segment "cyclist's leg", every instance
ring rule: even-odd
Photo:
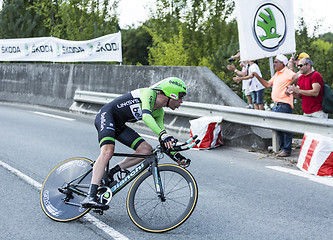
[[[121,133],[117,136],[117,140],[124,144],[125,145],[135,150],[134,154],[148,155],[152,153],[152,146],[148,143],[135,131],[131,128],[127,126],[125,126],[125,127]],[[125,169],[133,166],[141,162],[144,158],[127,157],[117,164],[121,169]]]
[[[117,164],[121,167],[119,168],[125,169],[133,166],[139,163],[145,159],[143,158],[127,157],[120,162]],[[138,154],[147,155],[151,154],[152,150],[152,146],[145,141],[141,143],[134,153],[134,154]]]
[[[105,144],[101,147],[100,152],[100,153],[95,163],[94,162],[93,173],[91,183],[92,184],[99,185],[104,174],[106,165],[112,157],[114,152],[114,149],[115,145],[113,144]]]
[[[97,195],[97,191],[105,170],[105,168],[112,157],[114,152],[115,138],[115,126],[113,116],[111,111],[103,111],[103,107],[97,115],[95,121],[95,125],[98,132],[98,138],[100,146],[100,153],[94,165],[91,183],[89,190],[88,195],[81,203],[83,207],[103,208],[104,209],[108,207],[103,204],[98,202]]]

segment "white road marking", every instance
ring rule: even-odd
[[[39,183],[33,179],[24,174],[16,169],[5,163],[0,160],[0,165],[6,169],[19,177],[25,181],[29,184],[33,186],[39,190],[41,190],[42,184]]]
[[[83,217],[87,220],[103,231],[108,235],[114,239],[119,240],[129,240],[129,238],[128,238],[117,231],[103,222],[99,220],[90,214],[88,213]],[[42,186],[42,184],[38,182],[16,169],[5,163],[0,160],[0,166],[4,167],[6,169],[14,174],[39,190],[41,190]]]
[[[85,215],[84,218],[92,223],[97,227],[102,230],[114,239],[119,240],[128,240],[130,239],[120,233],[103,222],[99,220],[90,214],[89,213]]]
[[[71,121],[75,121],[75,119],[64,117],[56,115],[44,113],[42,112],[37,112],[35,111],[34,113],[39,115],[48,116],[46,117],[51,117],[64,120]]]
[[[331,177],[322,176],[318,176],[307,173],[300,170],[291,169],[278,166],[266,166],[266,168],[267,168],[278,171],[283,172],[294,175],[306,178],[311,181],[315,182],[329,186],[333,187],[333,178]]]

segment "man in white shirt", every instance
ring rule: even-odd
[[[254,108],[257,110],[264,110],[263,101],[263,96],[265,87],[264,87],[254,75],[253,73],[257,73],[261,78],[262,76],[261,72],[259,68],[259,67],[254,60],[248,62],[250,66],[249,67],[248,75],[243,77],[234,77],[233,80],[237,82],[244,81],[248,81],[249,79],[249,88],[252,93],[252,100],[254,104]]]

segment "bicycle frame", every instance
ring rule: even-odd
[[[126,177],[110,188],[113,196],[117,193],[144,171],[151,166],[153,170],[152,173],[154,177],[156,192],[161,198],[163,202],[164,198],[158,168],[158,159],[156,151],[155,153],[148,155],[129,154],[123,153],[114,153],[114,157],[129,157],[146,158],[142,162],[137,165]],[[59,188],[59,191],[69,196],[71,193],[64,189],[67,188],[76,193],[82,195],[87,196],[87,193],[76,188],[79,187],[89,187],[80,185],[80,182],[92,171],[92,167],[91,169],[77,177],[67,184],[66,188]],[[110,183],[108,179],[107,172],[109,171],[106,171],[103,178],[104,179],[104,183],[102,186],[108,187]],[[78,183],[74,185],[70,185],[77,180],[80,179]],[[108,164],[106,169],[109,169],[109,164]],[[66,203],[71,204],[70,202],[66,201]]]
[[[114,156],[132,157],[136,157],[140,158],[142,157],[146,159],[137,165],[127,176],[112,187],[111,186],[111,191],[114,196],[117,192],[118,192],[134,179],[145,170],[151,166],[152,166],[153,170],[158,168],[158,162],[157,153],[154,153],[150,155],[144,155],[130,154],[118,153],[114,153]],[[153,171],[154,179],[157,179],[154,174],[159,171],[158,170],[154,170],[156,171]]]
[[[163,203],[165,199],[159,171],[158,166],[158,162],[160,158],[158,156],[158,152],[161,151],[158,147],[152,154],[148,155],[131,154],[123,153],[114,153],[113,156],[116,157],[129,157],[144,158],[144,160],[140,163],[123,179],[122,179],[110,188],[113,197],[117,193],[133,180],[137,177],[148,168],[151,167],[150,170],[153,176],[156,193]],[[58,188],[59,191],[67,195],[65,199],[65,203],[72,204],[66,200],[71,197],[72,192],[68,192],[67,188],[68,189],[81,195],[87,196],[87,192],[83,192],[75,187],[89,187],[80,185],[81,181],[92,171],[92,167],[91,169],[77,177],[69,183],[67,185],[65,188]],[[200,142],[200,140],[196,141],[186,148],[182,149],[181,147],[186,145],[195,140],[197,136],[193,136],[183,144],[175,147],[179,147],[175,150],[181,151],[189,149]],[[108,189],[110,183],[108,177],[109,164],[108,162],[103,178],[103,183],[102,187],[107,187]],[[80,179],[78,183],[73,186],[70,184],[79,179]]]
[[[184,143],[175,143],[172,149],[165,149],[158,145],[151,154],[147,155],[120,153],[114,153],[113,157],[129,157],[140,161],[141,162],[132,167],[132,171],[121,171],[112,177],[109,174],[109,161],[104,170],[104,174],[101,181],[101,185],[97,190],[97,197],[99,202],[105,206],[98,208],[86,208],[82,206],[82,201],[88,194],[93,170],[94,162],[88,158],[82,157],[71,158],[64,161],[57,165],[47,176],[42,186],[40,197],[41,205],[42,209],[47,216],[56,221],[67,222],[80,218],[91,210],[101,215],[108,209],[113,196],[131,182],[131,186],[128,191],[126,202],[128,215],[134,224],[143,230],[150,232],[163,232],[171,230],[179,226],[186,221],[193,211],[197,202],[198,194],[198,189],[196,181],[189,171],[184,169],[190,165],[191,160],[176,154],[170,156],[170,152],[176,152],[188,150],[200,141],[198,140],[193,143],[195,136]],[[163,164],[159,162],[163,157],[163,153],[167,154],[174,161],[179,165],[169,163]]]

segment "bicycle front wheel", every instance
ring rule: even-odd
[[[56,221],[60,221],[65,222],[74,220],[89,212],[90,208],[82,208],[80,203],[85,197],[85,195],[88,190],[92,175],[91,168],[92,161],[90,159],[78,157],[79,158],[72,158],[64,161],[54,168],[47,176],[42,186],[40,198],[42,209],[47,216]],[[68,186],[73,186],[73,188],[69,188]]]
[[[149,232],[165,232],[173,229],[179,226],[187,220],[195,208],[198,196],[198,190],[196,182],[193,176],[185,169],[173,164],[163,164],[158,166],[165,198],[164,202],[157,194],[155,189],[153,176],[151,172],[147,170],[142,173],[133,183],[129,191],[127,199],[127,210],[130,218],[137,227]]]

